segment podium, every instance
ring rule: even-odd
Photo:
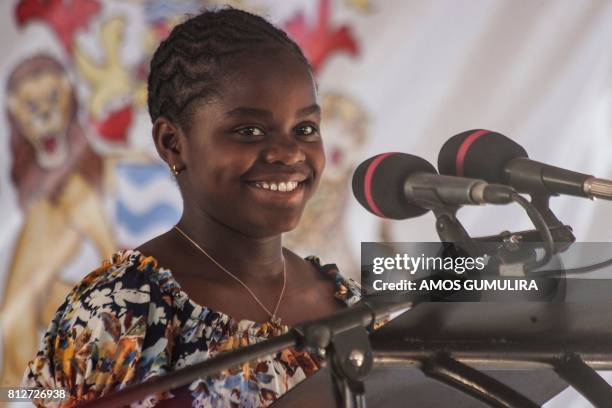
[[[381,374],[372,373],[371,390],[377,390],[368,402],[373,406],[395,406],[390,393],[381,391],[392,387],[386,378],[403,376],[406,380],[404,389],[407,395],[413,394],[415,406],[485,407],[489,405],[441,382],[449,380],[443,376],[435,380],[418,371],[429,361],[435,363],[435,356],[441,354],[450,356],[459,363],[478,370],[521,394],[538,405],[545,403],[572,383],[584,395],[597,394],[600,387],[588,380],[595,373],[587,371],[589,366],[603,370],[612,369],[612,303],[425,303],[404,314],[371,336],[375,365]],[[471,374],[458,372],[469,379]],[[491,390],[482,393],[485,398]],[[445,373],[448,377],[458,373]]]
[[[590,369],[612,370],[612,303],[423,303],[398,317],[370,336],[374,357],[374,368],[365,381],[367,407],[402,408],[407,407],[432,408],[447,407],[460,408],[541,406],[571,384],[585,396],[585,407],[589,398],[596,407],[612,406],[610,387]],[[328,370],[322,370],[284,396],[274,406],[281,407],[301,406],[300,402],[311,401],[312,395],[317,395],[316,406],[335,407]],[[488,387],[475,396],[469,385],[478,388],[483,378],[474,378],[475,371],[503,385],[484,381]],[[525,401],[509,393],[508,389],[525,398]]]

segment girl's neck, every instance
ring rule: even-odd
[[[251,237],[233,229],[203,212],[194,212],[185,210],[177,226],[190,238],[208,253],[216,261],[236,276],[246,279],[272,277],[282,274],[283,260],[281,235],[266,237]],[[187,245],[200,252],[191,242],[176,230],[177,240],[181,240]]]

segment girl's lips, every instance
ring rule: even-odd
[[[289,182],[296,182],[301,183],[313,178],[313,174],[312,170],[302,165],[292,170],[286,169],[285,170],[279,169],[266,169],[268,170],[259,169],[255,171],[250,171],[242,176],[242,180],[248,183],[253,182],[266,182],[269,184],[274,183],[278,184],[282,182],[286,183]]]
[[[297,183],[297,186],[289,191],[287,191],[285,183],[285,191],[279,190],[277,184],[277,189],[273,190],[271,185],[268,182],[268,188],[261,184],[263,182],[248,182],[246,183],[249,188],[249,190],[256,194],[259,198],[267,201],[271,201],[279,203],[286,203],[288,204],[301,202],[304,194],[306,181]]]

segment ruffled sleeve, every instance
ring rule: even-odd
[[[69,294],[56,313],[43,339],[42,348],[28,365],[23,380],[23,385],[28,387],[63,388],[69,392],[69,398],[59,403],[50,403],[46,405],[41,401],[36,401],[37,406],[51,406],[70,407],[81,401],[90,400],[125,387],[130,384],[144,381],[152,377],[166,373],[172,352],[173,318],[171,295],[162,291],[157,285],[151,284],[150,273],[157,270],[154,258],[140,258],[138,253],[122,251],[84,278]]]
[[[362,294],[361,285],[351,278],[347,279],[340,273],[336,264],[322,264],[319,257],[312,255],[305,258],[308,261],[324,274],[327,275],[333,279],[335,284],[335,288],[334,297],[347,305],[345,306],[353,306],[361,300]]]

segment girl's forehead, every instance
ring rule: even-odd
[[[304,77],[311,78],[312,75],[309,68],[304,61],[297,56],[296,53],[286,49],[272,48],[263,48],[245,51],[238,54],[225,63],[221,63],[221,68],[224,72],[224,77],[230,82],[243,80],[271,81],[288,76],[293,76],[298,80]]]
[[[226,105],[247,104],[251,105],[266,102],[284,100],[288,103],[294,101],[309,105],[315,103],[317,99],[316,87],[309,67],[293,55],[274,54],[252,55],[238,60],[225,74],[221,84],[219,95],[221,102]]]

